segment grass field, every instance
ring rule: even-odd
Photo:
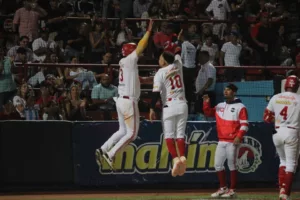
[[[43,194],[21,195],[14,195],[0,196],[0,200],[174,200],[198,200],[217,199],[210,197],[210,193],[206,192],[202,192],[188,191],[181,192],[155,193],[156,192],[150,193],[124,193],[120,192],[116,192],[112,193],[87,193],[65,194],[61,193],[57,194]],[[256,191],[258,192],[253,191],[249,192],[245,191],[240,192],[236,194],[238,194],[237,198],[232,198],[230,199],[243,200],[274,200],[278,199],[278,193],[275,191]],[[300,200],[300,192],[295,192],[292,196],[292,200]],[[216,198],[219,199],[226,199],[224,198]]]

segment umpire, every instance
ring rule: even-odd
[[[203,105],[203,101],[202,96],[204,95],[208,95],[210,99],[211,105],[213,108],[215,105],[216,97],[215,93],[216,75],[216,70],[215,68],[209,60],[210,58],[208,51],[200,51],[199,54],[199,60],[201,67],[198,73],[198,75],[195,82],[196,94],[196,98],[195,109],[197,113],[203,113],[203,108],[202,110]]]

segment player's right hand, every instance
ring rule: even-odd
[[[210,101],[210,99],[208,95],[206,93],[204,96],[203,94],[203,98],[202,96],[204,102],[205,102],[209,103]]]
[[[150,109],[149,118],[149,119],[152,124],[153,120],[157,119],[156,118],[156,115],[154,110],[152,109]]]
[[[154,21],[150,18],[148,27],[147,31],[151,32],[152,30],[153,25]]]

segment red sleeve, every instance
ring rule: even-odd
[[[263,120],[267,123],[272,123],[274,120],[275,116],[274,115],[275,113],[271,111],[266,108],[264,112]]]
[[[153,36],[153,39],[154,43],[160,45],[160,36],[159,32],[157,33]]]
[[[213,108],[210,107],[210,103],[206,102],[203,102],[203,111],[205,116],[210,117],[214,117],[215,115],[216,110],[215,107]]]
[[[248,125],[249,127],[248,120],[248,113],[246,107],[244,107],[240,110],[239,114],[240,130],[238,132],[237,137],[238,137],[242,139],[244,135],[245,135],[248,130]]]
[[[259,22],[258,24],[256,24],[251,28],[251,32],[250,33],[252,38],[256,38],[258,34],[259,30],[259,29],[261,25]]]

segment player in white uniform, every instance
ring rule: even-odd
[[[181,176],[185,173],[186,168],[185,145],[185,134],[186,124],[188,116],[188,108],[185,97],[185,91],[183,81],[182,66],[181,57],[177,54],[175,55],[166,51],[162,53],[159,59],[159,64],[161,68],[159,69],[154,78],[153,89],[153,95],[152,99],[150,112],[149,117],[151,122],[155,117],[155,113],[154,109],[160,94],[163,103],[162,126],[164,135],[169,153],[170,153],[173,159],[173,163],[172,176],[174,177],[178,175]],[[179,46],[175,51],[177,53],[181,52]],[[179,151],[179,155],[177,152],[176,147],[176,143]]]
[[[264,113],[264,121],[269,123],[275,121],[275,128],[277,133],[273,135],[273,141],[280,159],[280,163],[278,175],[279,182],[280,192],[279,196],[280,200],[285,200],[289,199],[294,174],[297,167],[297,164],[299,152],[299,142],[300,120],[300,96],[296,93],[299,87],[299,79],[295,76],[289,76],[286,81],[285,86],[285,92],[276,95],[272,97]]]
[[[119,96],[116,102],[116,106],[118,115],[119,126],[119,130],[110,137],[100,148],[96,150],[96,160],[99,166],[103,159],[109,164],[112,169],[114,168],[113,166],[114,158],[117,153],[121,151],[131,142],[136,139],[138,133],[140,120],[139,112],[138,107],[138,102],[140,95],[140,81],[137,62],[139,57],[147,46],[150,33],[152,29],[153,22],[154,21],[150,20],[148,30],[140,41],[137,46],[133,43],[124,44],[122,48],[122,53],[124,57],[119,62],[120,67],[119,72],[119,83],[118,90]]]

